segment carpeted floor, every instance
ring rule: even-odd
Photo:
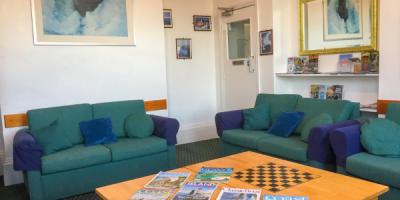
[[[218,139],[212,139],[214,140],[209,140],[187,144],[179,145],[177,147],[177,162],[179,167],[188,165],[213,159],[218,158],[219,146]],[[28,196],[24,185],[17,185],[8,187],[4,187],[3,181],[3,177],[0,177],[0,200],[27,200]],[[68,200],[100,200],[95,193],[91,193],[73,197],[66,199]]]

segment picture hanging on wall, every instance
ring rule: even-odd
[[[51,0],[32,0],[32,7],[34,42],[37,45],[134,45],[133,24],[133,0],[81,0],[61,0],[57,1]]]
[[[324,0],[324,39],[328,41],[331,40],[356,39],[363,37],[362,10],[362,0]]]
[[[271,30],[266,30],[264,31],[260,31],[260,55],[272,55],[273,53],[273,31]]]
[[[192,59],[192,40],[187,38],[179,38],[177,39],[176,40],[176,49],[177,59]]]
[[[164,28],[173,28],[173,23],[172,10],[170,9],[164,9],[163,14],[164,24]]]
[[[196,15],[194,16],[193,17],[194,31],[212,31],[212,27],[211,16],[204,16]]]

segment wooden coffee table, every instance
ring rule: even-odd
[[[304,196],[308,196],[310,200],[337,200],[341,199],[352,200],[375,200],[384,193],[388,191],[388,187],[386,186],[322,170],[287,161],[256,153],[252,152],[246,152],[222,158],[208,161],[176,169],[170,171],[181,172],[190,172],[192,176],[187,180],[193,180],[195,176],[201,167],[230,167],[234,168],[234,173],[228,183],[220,184],[218,188],[214,193],[212,199],[216,199],[220,191],[223,187],[257,189],[262,189],[262,194],[279,195]],[[278,187],[279,191],[272,191],[270,187],[263,187],[255,186],[255,183],[250,184],[240,179],[238,172],[245,172],[249,169],[258,169],[260,166],[268,170],[271,164],[277,171],[286,170],[298,174],[306,174],[307,181],[298,181],[298,184],[288,183],[290,185],[283,189]],[[148,176],[136,179],[99,188],[96,189],[96,193],[104,200],[128,200],[134,193],[142,188],[146,183],[150,181],[153,176]],[[278,181],[283,181],[280,177]],[[273,190],[278,188],[272,188]]]

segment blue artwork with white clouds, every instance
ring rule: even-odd
[[[360,0],[327,0],[327,12],[328,33],[329,35],[342,34],[360,34],[362,30],[361,29],[361,4]]]
[[[42,0],[43,30],[45,35],[59,35],[82,36],[100,36],[123,37],[128,36],[128,32],[126,0]]]

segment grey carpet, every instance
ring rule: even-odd
[[[177,147],[177,162],[179,167],[197,163],[213,159],[218,158],[219,148],[218,139],[209,140],[203,141],[187,144],[179,145]],[[26,191],[25,186],[22,184],[8,187],[4,187],[3,181],[3,177],[0,177],[0,200],[28,200],[28,195]],[[101,200],[95,193],[90,193],[68,198],[65,200]]]

